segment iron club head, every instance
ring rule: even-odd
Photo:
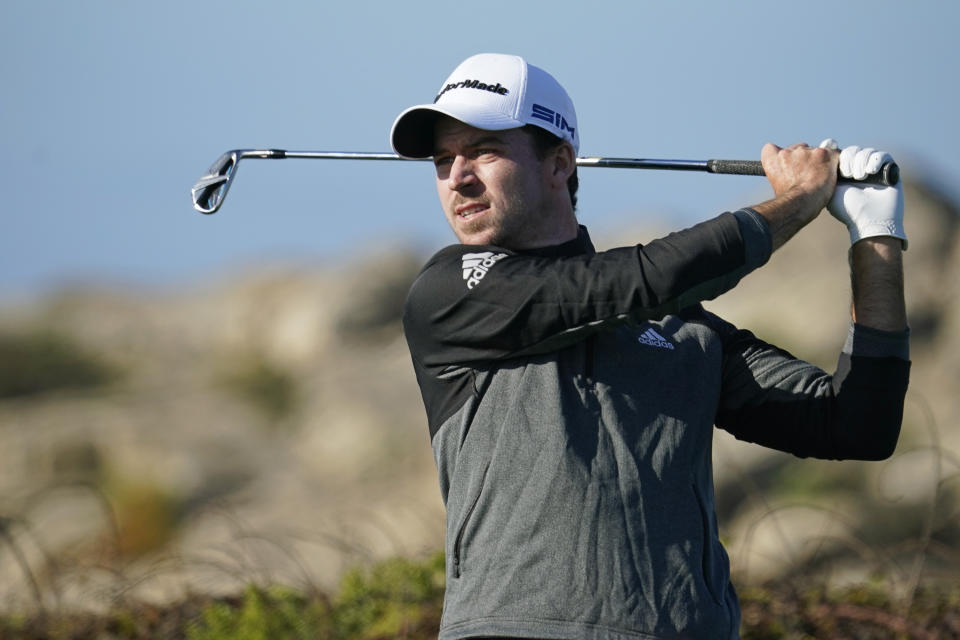
[[[205,214],[213,214],[218,210],[225,198],[236,172],[237,165],[243,153],[239,150],[233,150],[225,153],[217,159],[209,169],[206,175],[202,176],[193,187],[191,191],[194,209]]]

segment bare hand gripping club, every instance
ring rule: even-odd
[[[360,152],[292,151],[277,149],[236,149],[224,153],[192,188],[193,207],[203,214],[213,214],[221,207],[234,177],[240,160],[247,158],[274,159],[294,158],[309,159],[388,160],[410,162],[431,160],[430,158],[418,159],[408,159],[392,153]],[[720,174],[750,175],[765,176],[761,161],[711,159],[707,160],[675,160],[603,157],[580,157],[575,161],[578,167],[592,167],[696,171]],[[895,162],[884,164],[880,171],[859,182],[890,186],[896,185],[899,181],[899,168]],[[847,178],[839,178],[843,182],[858,182]]]

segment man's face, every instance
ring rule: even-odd
[[[439,120],[435,128],[434,158],[438,194],[448,222],[461,243],[475,245],[492,244],[514,249],[532,248],[543,245],[550,236],[552,223],[547,195],[551,172],[547,162],[538,158],[531,137],[520,129],[484,131],[446,117]]]

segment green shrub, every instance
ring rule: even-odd
[[[111,504],[117,527],[117,548],[124,557],[133,558],[162,549],[176,534],[181,503],[176,496],[162,487],[143,480],[112,478],[105,486],[104,491]]]
[[[288,372],[272,364],[262,357],[249,356],[231,363],[228,370],[220,375],[220,382],[227,390],[251,404],[272,421],[280,420],[290,415],[297,406],[297,388],[295,378]]]
[[[770,585],[743,589],[739,595],[743,618],[741,632],[743,640],[765,640],[823,638],[847,638],[852,640],[890,638],[936,637],[952,638],[960,637],[960,589],[955,585],[930,582],[913,592],[908,602],[892,593],[891,585],[882,582],[859,584],[830,590],[822,584],[812,583],[806,586],[795,586],[786,581]]]
[[[0,399],[28,396],[60,390],[94,389],[113,381],[118,373],[101,359],[81,348],[65,335],[48,331],[36,331],[23,334],[0,334]]]
[[[349,296],[344,299],[344,305],[337,315],[334,328],[337,336],[352,344],[376,342],[394,339],[401,331],[401,321],[406,296],[423,263],[422,257],[412,252],[399,252],[388,254],[361,266],[354,274]]]
[[[309,597],[288,588],[274,588],[267,590],[251,586],[247,588],[239,602],[221,601],[208,605],[197,620],[189,624],[186,637],[191,640],[291,640],[322,638],[333,640],[390,640],[401,638],[416,640],[435,637],[438,630],[444,587],[444,557],[442,553],[422,562],[397,558],[384,561],[370,567],[351,570],[342,579],[339,592],[332,601],[322,596]]]
[[[444,557],[441,552],[423,563],[397,558],[379,563],[368,569],[354,569],[343,577],[333,610],[333,623],[336,637],[367,640],[383,638],[404,638],[418,637],[427,629],[435,631],[439,624],[445,582]]]
[[[283,586],[264,590],[250,585],[246,590],[239,606],[233,606],[227,602],[213,603],[203,610],[200,620],[189,624],[186,635],[187,640],[306,640],[327,637],[325,608],[316,601],[312,602],[303,595]]]

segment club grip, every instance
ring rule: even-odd
[[[707,171],[711,173],[745,175],[755,175],[760,176],[765,175],[761,161],[735,160],[724,160],[712,159],[707,161]],[[887,186],[894,186],[899,183],[900,177],[899,167],[896,163],[890,162],[883,165],[879,171],[866,177],[862,180],[855,180],[851,178],[840,177],[839,182],[858,182]]]
[[[711,173],[727,174],[746,175],[764,176],[765,172],[760,161],[745,160],[726,160],[712,159],[707,161],[707,171]]]

